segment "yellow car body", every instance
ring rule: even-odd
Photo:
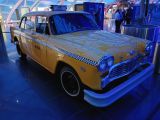
[[[23,53],[24,53],[45,68],[52,73],[56,73],[58,66],[62,64],[66,64],[72,67],[77,73],[82,83],[89,88],[96,91],[99,91],[103,89],[101,86],[102,80],[102,76],[101,78],[102,73],[98,71],[97,66],[101,58],[106,55],[110,55],[114,56],[114,65],[112,66],[119,64],[124,61],[129,60],[140,54],[145,57],[145,47],[149,42],[149,41],[129,36],[109,32],[101,30],[92,30],[82,31],[70,33],[59,35],[55,35],[51,34],[49,35],[37,33],[32,31],[24,30],[18,27],[19,28],[11,28],[12,41],[14,42],[18,41],[21,49]],[[46,15],[45,12],[33,12],[35,13],[30,13],[25,16],[40,16],[40,15],[49,17],[52,13]],[[135,54],[131,55],[130,52],[135,50]],[[64,14],[69,14],[68,12]]]

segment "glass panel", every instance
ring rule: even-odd
[[[25,27],[25,29],[34,30],[35,30],[35,18],[37,17],[33,16],[30,16],[32,17],[27,17]]]
[[[25,29],[25,24],[26,18],[22,18],[24,19],[21,21],[20,27],[21,29]]]
[[[46,17],[42,16],[37,16],[36,30],[36,32],[40,33],[49,34],[48,22]]]
[[[61,14],[53,15],[51,19],[51,23],[52,29],[53,29],[55,34],[61,34],[73,32],[79,31],[92,30],[99,30],[99,28],[94,19],[92,15],[84,13],[70,13],[68,14]]]

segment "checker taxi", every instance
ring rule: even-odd
[[[25,14],[22,18],[19,27],[11,27],[12,42],[16,44],[17,50],[22,59],[29,57],[45,68],[52,73],[56,74],[64,91],[67,94],[72,97],[83,97],[83,99],[92,105],[99,107],[104,107],[109,105],[114,102],[127,93],[146,80],[152,75],[153,67],[150,61],[150,55],[153,45],[149,41],[129,36],[113,33],[108,32],[103,30],[100,30],[94,19],[92,15],[86,12],[65,12],[59,11],[55,12],[51,11],[46,12],[33,12]]]

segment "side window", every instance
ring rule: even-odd
[[[35,18],[37,17],[33,16],[30,16],[26,18],[25,27],[26,30],[33,30],[34,32],[35,28]]]
[[[37,16],[36,29],[37,34],[38,33],[45,34],[49,35],[49,31],[48,22],[47,18],[43,16]]]
[[[21,29],[25,29],[25,25],[26,17],[22,18],[22,20],[20,26]]]

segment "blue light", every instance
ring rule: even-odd
[[[108,59],[108,66],[111,67],[114,63],[114,59],[112,57]]]
[[[103,62],[103,64],[102,62],[99,66],[101,72],[102,71],[107,68],[108,68],[108,65],[107,64]]]
[[[100,72],[104,72],[108,71],[110,67],[114,64],[114,57],[113,56],[107,57],[109,56],[106,56],[102,57],[102,58],[99,62],[98,67],[97,67]]]
[[[153,44],[152,43],[148,43],[150,44],[147,44],[145,50],[147,54],[150,54],[153,48]]]

